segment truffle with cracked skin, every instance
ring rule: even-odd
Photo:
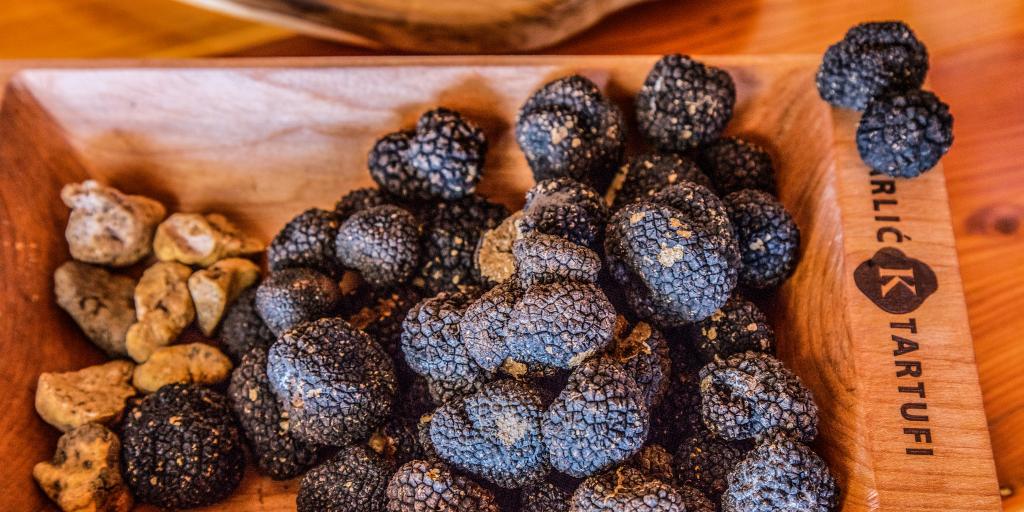
[[[651,143],[660,149],[668,151],[685,151],[717,139],[731,118],[736,97],[735,86],[729,74],[724,70],[703,64],[686,56],[675,54],[664,56],[653,66],[636,97],[636,114],[639,131]]]

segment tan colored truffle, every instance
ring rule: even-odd
[[[100,365],[88,367],[74,372],[56,373],[43,373],[39,376],[35,398],[35,408],[44,421],[65,432],[90,422],[110,424],[119,420],[125,408],[125,400],[137,393],[130,383],[135,364],[124,360],[117,360]]]
[[[206,269],[195,271],[188,280],[188,286],[195,308],[199,327],[205,335],[212,336],[223,315],[228,304],[232,302],[247,288],[253,285],[259,278],[259,267],[251,261],[240,258],[230,258],[219,261]]]
[[[123,357],[127,355],[125,345],[126,333],[136,319],[133,302],[134,280],[130,278],[113,274],[99,267],[75,261],[69,261],[58,267],[54,274],[54,290],[57,304],[70,315],[90,340],[112,357]]]
[[[177,261],[181,263],[192,265],[208,266],[224,258],[249,255],[259,253],[264,247],[260,241],[243,233],[222,215],[218,214],[174,213],[157,227],[154,243],[154,249],[158,258],[163,261]]]
[[[160,348],[153,352],[147,361],[135,368],[133,382],[136,388],[145,393],[153,393],[166,384],[189,383],[205,385],[212,385],[226,380],[231,375],[232,365],[228,357],[215,347],[202,343],[191,343]]]
[[[71,210],[65,234],[72,257],[82,262],[119,266],[127,266],[139,261],[150,253],[154,229],[167,212],[159,202],[142,196],[124,194],[114,188],[103,186],[91,179],[79,184],[66,184],[61,191],[61,199]]]
[[[116,435],[108,429],[96,423],[87,423],[61,436],[52,462],[39,462],[33,469],[33,476],[45,493],[66,512],[128,512],[132,507],[133,501],[130,493],[122,479],[120,468],[120,443]]]
[[[513,242],[522,236],[518,226],[518,221],[522,218],[523,214],[521,210],[510,215],[495,228],[484,232],[481,237],[475,256],[477,267],[482,278],[487,282],[496,283],[502,282],[511,276],[515,271],[515,260],[512,250]]]
[[[137,321],[128,331],[126,338],[127,353],[137,362],[144,362],[155,349],[170,344],[194,319],[195,311],[187,283],[188,279],[192,272],[190,268],[182,264],[170,262],[158,262],[145,271],[134,291]]]

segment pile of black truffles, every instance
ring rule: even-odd
[[[169,384],[105,417],[113,432],[99,431],[113,449],[102,467],[118,466],[127,490],[116,498],[182,509],[223,500],[238,485],[247,464],[273,479],[300,478],[296,505],[300,512],[524,511],[529,512],[826,512],[837,509],[841,491],[827,464],[811,447],[819,431],[818,408],[809,388],[774,355],[777,339],[763,306],[797,269],[802,241],[796,221],[776,196],[775,164],[769,147],[726,133],[737,95],[730,73],[680,54],[657,60],[635,98],[635,108],[622,110],[592,81],[578,74],[553,80],[526,99],[515,121],[515,137],[536,180],[517,212],[475,192],[484,173],[488,138],[472,119],[446,107],[425,112],[413,127],[382,136],[369,151],[368,170],[379,187],[348,191],[332,209],[311,209],[297,215],[280,230],[266,249],[268,273],[249,290],[234,294],[215,336],[235,364],[228,383],[217,388],[200,379]],[[926,49],[902,23],[869,23],[854,28],[827,53],[816,80],[822,97],[836,105],[865,111],[856,139],[863,159],[876,170],[896,176],[912,177],[932,167],[952,142],[947,107],[920,86],[927,70]],[[116,377],[77,376],[112,381],[126,397],[135,392]],[[627,147],[627,131],[636,129],[643,147]]]

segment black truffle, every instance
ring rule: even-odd
[[[527,194],[522,218],[520,222],[520,230],[523,235],[535,232],[563,237],[577,244],[595,249],[599,247],[603,238],[604,226],[608,216],[608,210],[603,198],[593,189],[579,182],[566,178],[539,181]]]
[[[536,181],[564,177],[587,183],[600,191],[607,187],[616,168],[623,157],[625,145],[625,124],[620,109],[602,96],[596,84],[583,76],[573,75],[550,82],[532,95],[520,109],[516,123],[516,139],[530,166]]]
[[[411,138],[406,156],[408,164],[416,173],[411,177],[419,183],[409,188],[426,191],[407,199],[436,198],[446,200],[454,200],[473,193],[483,171],[487,142],[483,133],[477,126],[457,112],[446,108],[437,108],[423,114],[418,120],[415,135]]]
[[[474,300],[474,295],[462,292],[444,292],[417,304],[408,314],[404,322],[401,342],[405,360],[413,370],[431,380],[431,393],[443,397],[448,395],[443,391],[467,391],[472,388],[472,384],[486,379],[488,373],[471,358],[463,341],[460,330],[460,321],[466,308]],[[445,382],[440,389],[435,389],[438,382]]]
[[[424,298],[415,287],[403,286],[385,290],[373,289],[367,286],[361,286],[344,295],[340,315],[354,327],[365,332],[385,349],[395,364],[396,375],[400,385],[405,386],[413,380],[415,374],[405,361],[401,348],[402,324],[408,312]]]
[[[390,478],[395,469],[395,465],[361,445],[353,445],[342,449],[329,460],[309,471],[301,480],[296,501],[298,512],[385,512],[387,500],[385,493]]]
[[[672,366],[667,341],[660,331],[645,322],[639,322],[632,325],[622,316],[617,318],[613,343],[608,350],[605,356],[622,366],[643,390],[646,403],[651,410],[658,406],[668,389],[671,380]]]
[[[656,479],[670,484],[674,482],[674,469],[673,456],[665,448],[658,444],[654,443],[650,443],[642,448],[638,453],[624,463],[624,465],[638,470],[646,477]]]
[[[170,384],[132,405],[126,413],[122,436],[122,458],[125,479],[135,498],[142,502],[166,508],[189,508],[212,504],[225,498],[239,485],[245,464],[241,438],[225,396],[206,388],[193,385]]]
[[[797,377],[778,360],[769,355],[757,352],[745,352],[730,357],[723,361],[710,363],[700,370],[700,388],[702,399],[702,414],[706,427],[718,437],[728,440],[754,439],[782,432],[808,442],[816,438],[818,419],[817,407],[810,392]]]
[[[734,84],[729,74],[723,70],[703,64],[688,57],[676,54],[663,56],[654,66],[646,78],[636,98],[636,113],[638,126],[641,133],[650,143],[665,151],[685,151],[717,139],[731,118],[736,97]]]
[[[611,210],[617,210],[627,204],[652,196],[666,187],[685,181],[693,182],[711,189],[713,185],[711,180],[692,159],[676,153],[648,152],[633,158],[628,166],[623,168],[621,187],[615,192]]]
[[[664,397],[659,405],[653,409],[651,414],[650,441],[658,443],[671,451],[675,451],[682,440],[697,430],[704,428],[701,413],[701,401],[699,387],[699,380],[696,375],[691,373],[673,361],[673,374]],[[677,339],[673,343],[680,343]]]
[[[765,289],[777,287],[791,275],[796,266],[800,245],[800,231],[792,217],[782,204],[768,193],[752,190],[744,190],[727,195],[724,199],[737,241],[742,262],[739,273],[739,284],[754,289]]]
[[[414,459],[423,459],[428,456],[420,441],[419,422],[419,417],[403,416],[396,412],[388,421],[378,427],[370,436],[366,444],[372,450],[397,466]]]
[[[513,251],[517,276],[522,286],[528,287],[534,284],[548,284],[560,281],[574,281],[596,283],[601,266],[601,260],[598,254],[586,247],[578,245],[564,238],[537,233],[516,240],[513,244]]]
[[[755,189],[771,193],[775,193],[775,178],[771,155],[766,149],[753,142],[734,137],[724,137],[702,148],[699,158],[700,165],[714,183],[714,188],[723,195],[744,189]]]
[[[549,407],[544,418],[543,434],[552,467],[564,473],[579,478],[588,476],[627,459],[639,451],[648,436],[649,412],[642,388],[618,365],[606,360],[597,358],[585,362],[572,372],[564,389]]]
[[[267,376],[267,349],[255,348],[243,357],[240,364],[233,370],[227,394],[234,412],[252,449],[257,465],[261,471],[275,479],[288,479],[299,475],[315,463],[317,458],[317,447],[299,438],[291,432],[289,418],[274,394]]]
[[[407,158],[411,140],[417,135],[413,129],[390,133],[379,139],[371,150],[368,157],[368,166],[371,177],[382,189],[399,198],[410,200],[428,199],[433,196],[430,181],[420,176],[416,168],[410,166]]]
[[[953,118],[947,105],[929,91],[913,90],[874,97],[868,104],[858,126],[856,138],[858,150],[863,161],[872,169],[894,177],[913,178],[933,168],[953,144]]]
[[[727,441],[715,438],[708,430],[701,428],[694,434],[686,438],[680,445],[674,459],[677,482],[682,485],[692,486],[717,502],[727,486],[726,478],[729,473],[745,456],[752,448],[751,443],[744,441]]]
[[[621,467],[608,472],[588,478],[577,488],[571,499],[570,512],[686,512],[690,510],[682,494],[670,484],[656,479],[647,477],[640,471],[631,467]]]
[[[460,321],[460,330],[463,342],[468,353],[478,365],[490,371],[495,371],[504,364],[509,356],[509,350],[506,344],[509,337],[508,329],[513,309],[523,295],[523,291],[516,279],[510,279],[490,289],[469,305]]]
[[[448,511],[501,512],[493,494],[470,479],[454,473],[443,463],[436,461],[413,460],[401,466],[391,479],[386,489],[387,503],[387,512],[421,512],[430,510]]]
[[[521,507],[520,512],[568,512],[573,489],[567,489],[555,482],[546,480],[523,488],[520,494]]]
[[[313,270],[304,268],[289,268],[276,272],[272,272],[257,288],[255,299],[256,309],[268,328],[277,336],[301,323],[323,317],[332,313],[338,306],[341,296],[337,283],[328,277]]]
[[[386,352],[366,334],[356,329],[340,318],[326,318],[303,324],[285,333],[269,350],[267,373],[274,391],[288,415],[291,431],[302,439],[316,444],[340,446],[365,437],[390,414],[397,386],[392,363]]]
[[[336,259],[334,244],[340,222],[334,212],[313,208],[300,214],[287,223],[271,242],[267,249],[267,259],[269,270],[274,271],[286,268],[301,267],[310,268],[333,277],[340,277],[342,270]]]
[[[821,98],[836,106],[862,111],[872,99],[885,93],[919,88],[924,80],[929,67],[927,50],[906,24],[897,21],[864,23],[851,28],[841,41],[829,47],[817,72],[816,81]]]
[[[774,354],[775,336],[766,316],[755,304],[735,294],[726,304],[698,324],[695,347],[705,362],[718,358],[723,359],[737,353],[755,351]]]
[[[762,440],[727,476],[728,487],[722,497],[722,512],[756,512],[780,510],[796,512],[815,512],[835,510],[838,505],[839,489],[826,463],[807,446],[786,436]]]
[[[250,350],[254,348],[267,348],[277,339],[264,322],[257,311],[255,304],[257,287],[250,287],[241,293],[228,307],[220,326],[218,337],[224,350],[236,364]]]
[[[374,188],[359,188],[349,192],[336,202],[334,213],[339,222],[343,222],[356,212],[378,206],[393,204],[397,204],[397,199],[382,190]]]
[[[421,227],[413,215],[399,206],[383,205],[359,211],[347,219],[338,230],[335,245],[338,260],[345,267],[357,270],[364,280],[375,287],[387,287],[401,284],[411,276],[419,261]]]
[[[507,208],[473,193],[457,201],[437,203],[433,209],[426,210],[422,215],[424,224],[422,247],[422,263],[416,281],[430,294],[456,290],[475,284],[473,269],[473,256],[483,232],[497,227],[508,215]]]
[[[504,488],[517,488],[540,480],[548,471],[547,454],[541,435],[541,425],[544,409],[540,395],[526,384],[513,380],[499,380],[487,384],[479,391],[465,397],[447,402],[432,414],[430,436],[436,452],[442,459],[460,469],[482,477]]]

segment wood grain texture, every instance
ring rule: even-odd
[[[420,111],[442,102],[478,120],[493,143],[481,191],[516,208],[531,180],[508,125],[521,101],[542,82],[575,70],[591,77],[625,108],[655,57],[585,58],[312,60],[261,64],[192,61],[190,68],[28,70],[15,75],[0,110],[0,188],[5,207],[4,239],[16,244],[1,247],[4,268],[26,269],[2,274],[5,307],[0,329],[12,394],[0,398],[0,430],[19,432],[28,443],[7,449],[0,496],[12,497],[18,510],[47,509],[48,505],[32,484],[27,468],[51,453],[55,434],[33,414],[30,406],[35,377],[40,371],[75,367],[99,356],[50,302],[50,271],[68,256],[60,234],[67,213],[55,199],[61,183],[90,175],[130,192],[154,195],[174,210],[223,212],[266,238],[291,216],[312,205],[328,206],[346,190],[369,183],[364,154],[379,134],[413,122]],[[941,276],[939,290],[914,314],[922,328],[930,420],[932,457],[910,456],[899,406],[907,401],[897,388],[886,316],[856,290],[851,270],[876,251],[867,175],[850,145],[854,117],[834,112],[818,99],[811,81],[816,57],[708,57],[734,74],[739,93],[736,117],[729,130],[768,143],[777,158],[781,200],[792,210],[806,238],[800,268],[775,301],[781,355],[815,392],[824,413],[819,446],[844,487],[844,511],[999,510],[999,499],[964,310],[947,207],[941,200],[923,205],[928,198],[944,196],[942,169],[900,187],[914,242],[900,247],[924,260]],[[250,474],[232,499],[208,510],[292,510],[296,482],[274,483]]]

